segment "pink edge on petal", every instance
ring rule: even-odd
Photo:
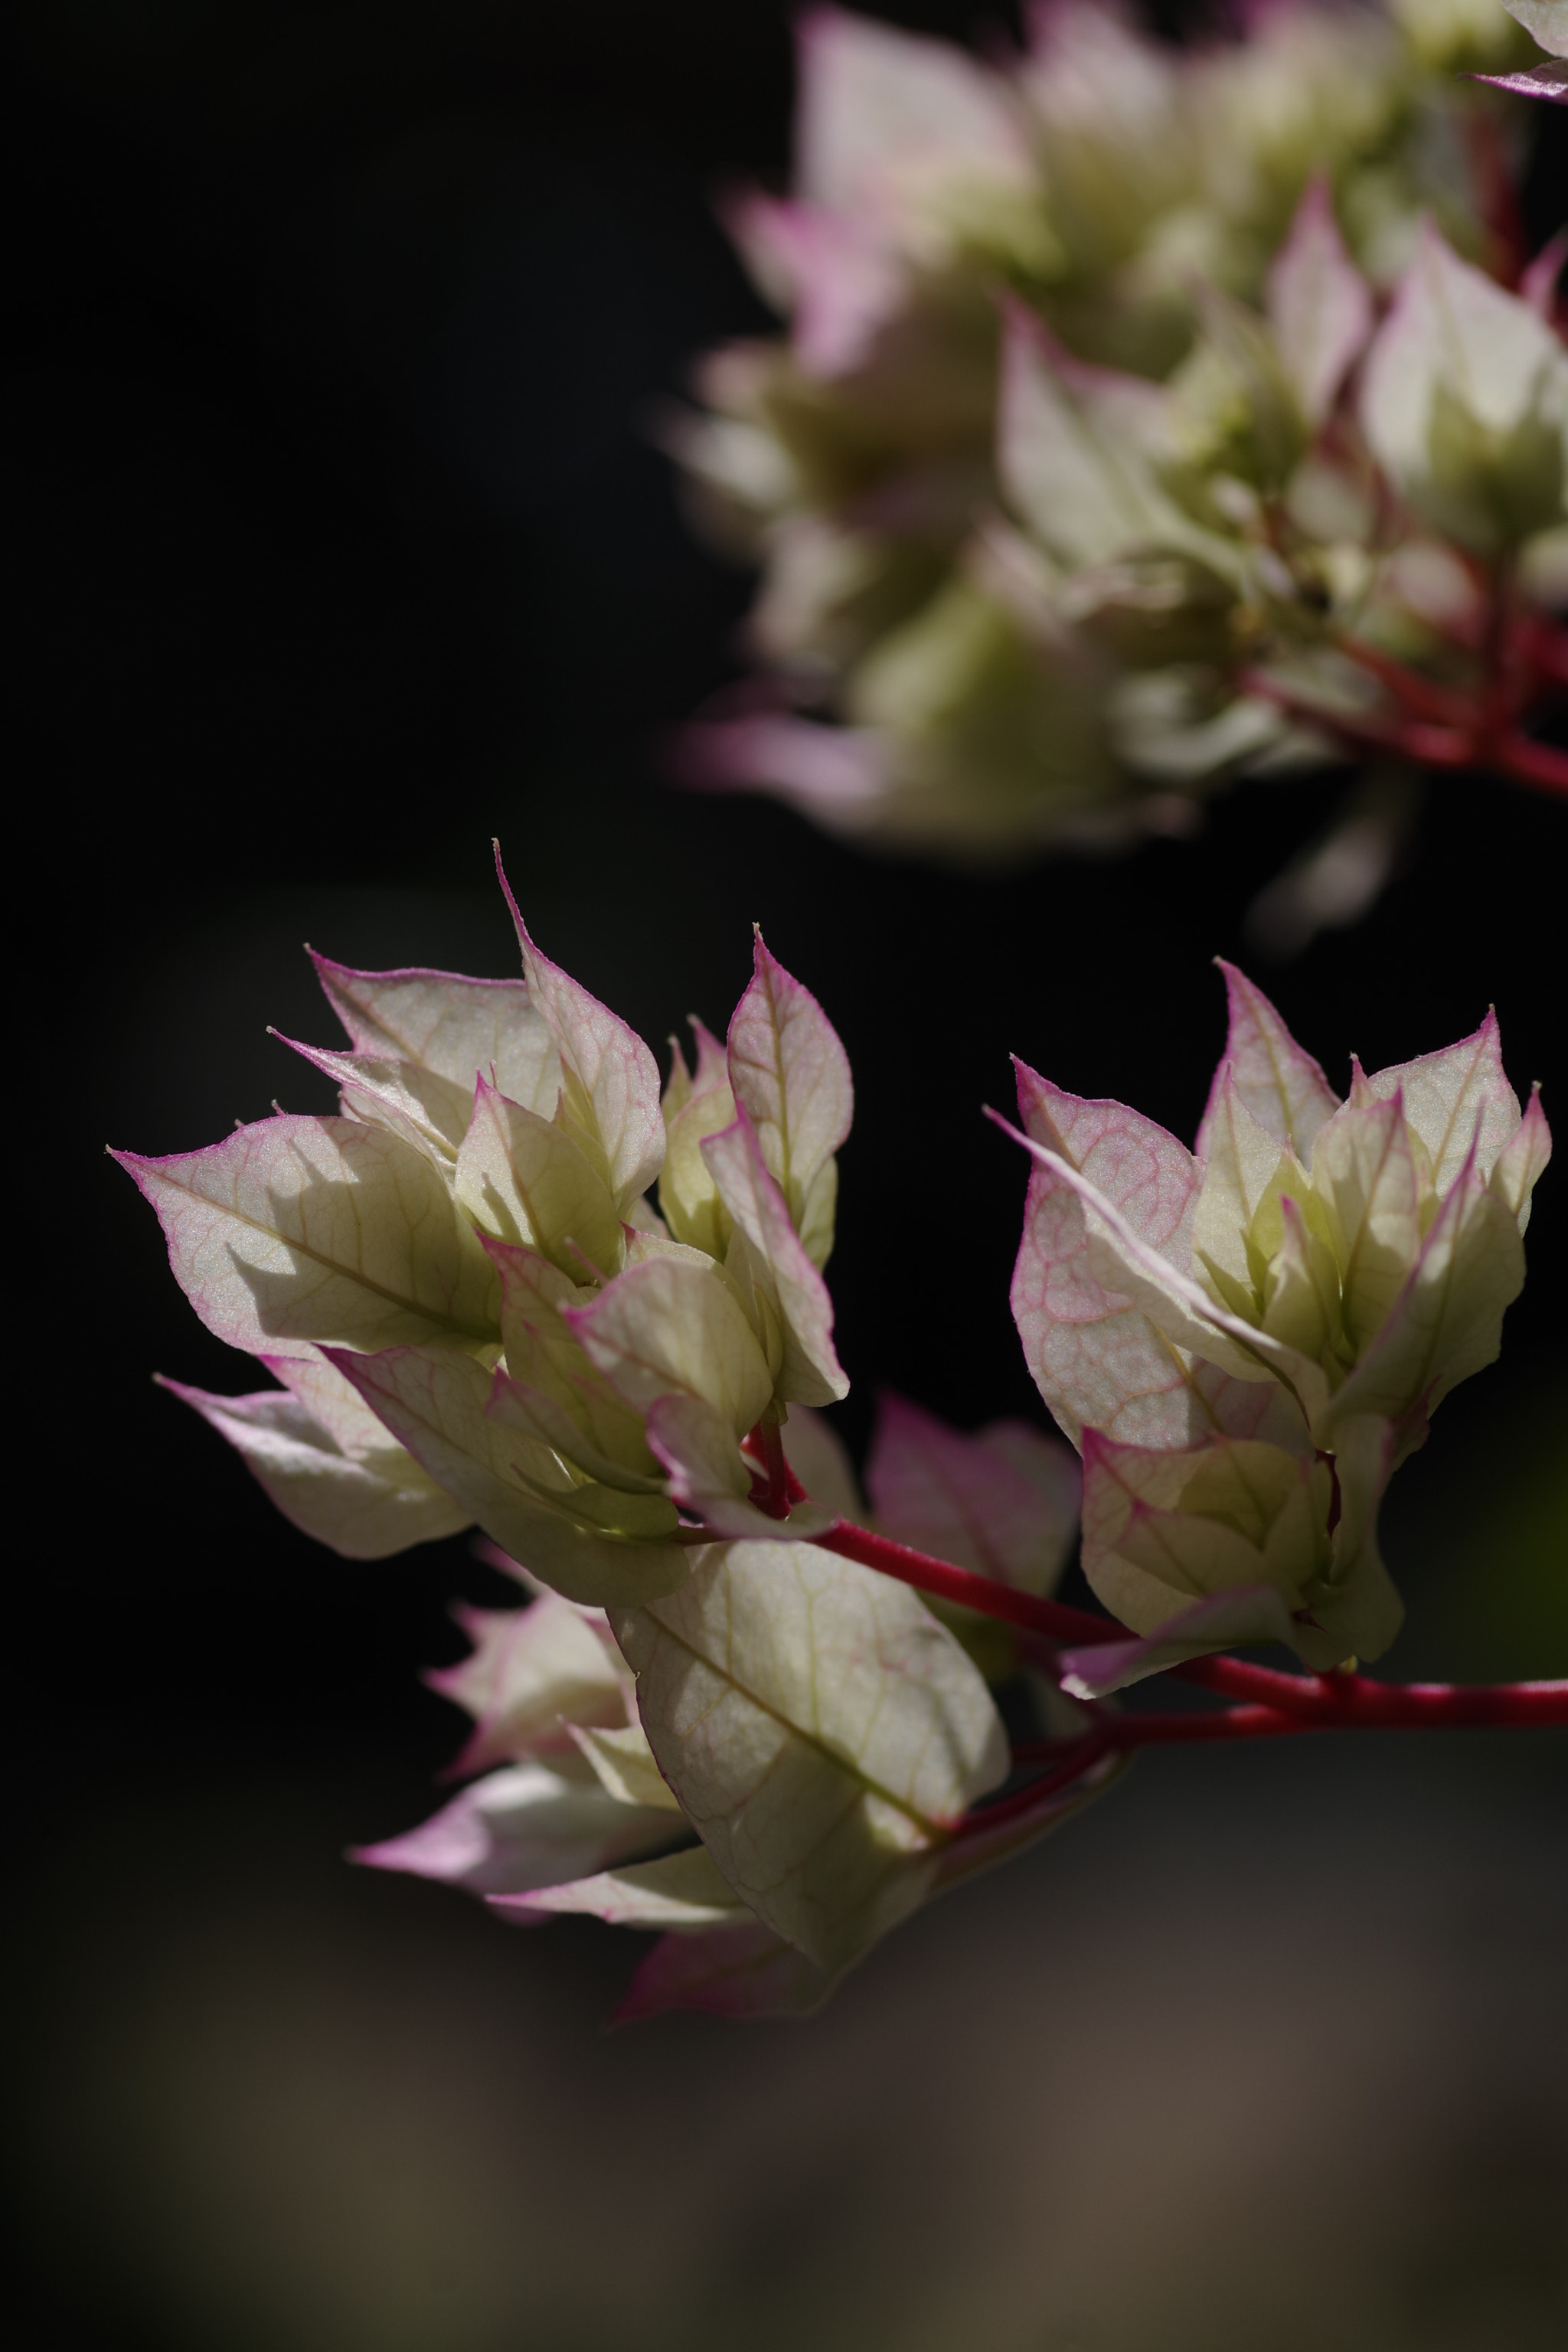
[[[505,876],[499,842],[493,843],[497,874],[514,923],[531,1004],[547,1024],[562,1055],[589,1098],[612,1196],[619,1214],[657,1178],[666,1148],[658,1066],[646,1044],[619,1015],[536,948]]]
[[[1550,323],[1552,318],[1558,280],[1568,259],[1568,225],[1555,233],[1529,264],[1520,281],[1520,295],[1537,314]]]
[[[148,1181],[158,1163],[154,1158],[130,1150],[105,1146],[106,1155],[127,1173],[145,1197],[149,1197]]]
[[[492,850],[496,873],[521,945],[525,942],[531,946],[520,908],[506,876],[499,837],[492,837]]]
[[[1245,1644],[1276,1642],[1290,1646],[1290,1616],[1277,1588],[1261,1583],[1207,1595],[1147,1634],[1063,1652],[1057,1662],[1062,1688],[1072,1697],[1089,1702],[1191,1658]],[[1144,1507],[1135,1504],[1134,1517]]]
[[[1226,1070],[1232,1071],[1237,1091],[1251,1115],[1279,1140],[1306,1160],[1318,1129],[1342,1107],[1319,1062],[1296,1042],[1275,1005],[1238,968],[1221,958],[1215,959],[1227,991],[1228,1025],[1226,1047],[1215,1074],[1195,1143],[1196,1159],[1206,1161],[1213,1125],[1224,1090]]]
[[[473,1556],[488,1566],[515,1580],[525,1583],[530,1591],[543,1590],[531,1581],[526,1570],[490,1538],[482,1535],[476,1535],[471,1540],[469,1549]]]
[[[1347,1101],[1347,1107],[1359,1109],[1373,1107],[1378,1098],[1374,1093],[1358,1055],[1352,1051],[1350,1056],[1351,1069],[1351,1087]]]
[[[786,1402],[819,1406],[841,1400],[850,1387],[833,1347],[834,1310],[827,1285],[801,1244],[781,1187],[767,1167],[756,1129],[743,1105],[738,1102],[732,1125],[704,1139],[700,1150],[728,1209],[773,1282],[775,1306],[784,1329],[785,1360],[777,1383],[777,1394]]]
[[[359,1075],[352,1066],[353,1056],[345,1055],[337,1049],[319,1048],[293,1039],[268,1024],[266,1034],[295,1053],[341,1087],[355,1082]],[[378,1051],[384,1056],[385,1049],[383,1045]]]
[[[788,1135],[792,1164],[804,1147],[808,1176],[847,1140],[853,1120],[853,1083],[847,1054],[816,996],[771,953],[757,925],[753,933],[753,973],[731,1018],[725,1048],[727,1071],[737,1107],[759,1131],[771,1123]]]
[[[868,730],[836,727],[778,711],[695,720],[678,731],[670,743],[668,765],[673,781],[698,791],[755,791],[773,793],[831,829],[848,834],[862,833],[884,805],[890,784],[889,753],[885,740]]]
[[[1311,178],[1288,234],[1268,273],[1266,307],[1273,331],[1308,424],[1316,430],[1327,418],[1348,373],[1367,343],[1376,318],[1371,289],[1352,260],[1337,222],[1328,174],[1320,171]]]
[[[155,1371],[152,1376],[154,1384],[189,1406],[211,1423],[216,1415],[226,1412],[243,1420],[247,1417],[246,1408],[274,1405],[291,1392],[282,1381],[274,1389],[232,1396],[206,1391]]]
[[[1004,370],[1011,373],[1031,358],[1045,364],[1074,394],[1081,398],[1110,394],[1152,418],[1163,410],[1167,397],[1163,386],[1146,377],[1082,359],[1055,334],[1047,321],[1020,297],[1005,292],[997,299],[1005,332]]]
[[[1507,75],[1473,74],[1463,78],[1489,84],[1511,94],[1560,105],[1568,104],[1568,64],[1543,61],[1541,65]]]
[[[1521,1110],[1502,1064],[1500,1024],[1490,1006],[1476,1031],[1454,1044],[1368,1075],[1356,1071],[1369,1102],[1401,1098],[1404,1115],[1428,1151],[1438,1192],[1445,1192],[1461,1160],[1475,1150],[1485,1175],[1518,1128]]]
[[[1124,1217],[1139,1236],[1184,1272],[1191,1262],[1186,1236],[1203,1171],[1197,1160],[1176,1138],[1143,1114],[1113,1098],[1083,1098],[1068,1094],[1013,1056],[1024,1138],[1087,1179]],[[1009,1133],[1010,1124],[990,1110],[986,1114]]]
[[[1247,1418],[1240,1382],[1206,1366],[1188,1369],[1140,1307],[1090,1271],[1089,1241],[1080,1181],[1101,1200],[1120,1203],[1128,1220],[1178,1276],[1190,1263],[1190,1229],[1202,1169],[1175,1138],[1123,1105],[1068,1096],[1019,1065],[1020,1097],[1031,1135],[1026,1139],[991,1110],[986,1115],[1034,1155],[1009,1298],[1027,1365],[1053,1417],[1074,1445],[1086,1424],[1166,1447],[1191,1444],[1218,1419],[1222,1427]]]
[[[1265,1333],[1214,1302],[1166,1251],[1140,1233],[1133,1216],[1097,1188],[1096,1183],[1064,1158],[1022,1131],[989,1105],[983,1107],[984,1116],[1025,1150],[1035,1163],[1092,1206],[1121,1252],[1124,1268],[1157,1284],[1163,1297],[1199,1331],[1222,1335],[1278,1378],[1281,1360],[1299,1370],[1302,1360]]]
[[[872,221],[806,203],[752,193],[731,200],[724,225],[766,292],[794,310],[792,341],[796,361],[808,374],[829,380],[854,372],[866,359],[879,331],[900,300],[907,280],[907,266],[886,230]]]
[[[1078,1461],[1065,1444],[1020,1423],[997,1424],[973,1433],[960,1432],[889,1389],[881,1391],[865,1475],[867,1490],[882,1529],[900,1540],[998,1581],[1043,1595],[1055,1586],[1076,1530],[1079,1478]]]
[[[610,2022],[617,2027],[678,2010],[691,2010],[731,2019],[808,2015],[827,2000],[838,1978],[813,1963],[757,1920],[697,1934],[665,1933],[644,1957]]]
[[[344,965],[307,945],[306,950],[317,978],[354,1052],[385,1057],[390,1046],[396,1046],[404,1058],[410,1058],[408,1048],[394,1036],[368,1023],[356,1024],[348,1015],[358,1009],[353,1001],[353,983],[416,984],[455,986],[467,990],[507,992],[516,996],[523,987],[519,981],[461,974],[433,967],[395,967],[382,971],[371,971]]]
[[[706,1094],[716,1085],[728,1081],[727,1047],[697,1014],[690,1014],[688,1022],[696,1044],[696,1063],[691,1076],[693,1097]]]

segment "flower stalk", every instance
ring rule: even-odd
[[[1226,1656],[1183,1662],[1168,1669],[1176,1678],[1247,1703],[1206,1714],[1147,1713],[1133,1717],[1101,1717],[1107,1734],[1100,1747],[1127,1748],[1175,1741],[1258,1738],[1292,1731],[1362,1728],[1426,1728],[1568,1725],[1568,1678],[1494,1685],[1390,1684],[1345,1670],[1310,1675],[1276,1672]],[[821,1546],[939,1598],[1047,1637],[1086,1646],[1125,1640],[1125,1629],[1094,1614],[1030,1595],[929,1556],[864,1528],[841,1521],[815,1540]],[[1014,1744],[1016,1764],[1060,1758],[1064,1744],[1049,1741]]]
[[[1486,631],[1484,674],[1476,697],[1440,684],[1367,643],[1346,635],[1335,639],[1335,650],[1379,685],[1400,715],[1394,719],[1353,716],[1328,709],[1265,669],[1249,670],[1241,680],[1246,690],[1298,721],[1327,734],[1352,754],[1384,751],[1433,770],[1491,772],[1553,794],[1568,794],[1568,752],[1521,731],[1518,718],[1549,688],[1561,685],[1568,667],[1568,634],[1543,625],[1531,613],[1510,615],[1500,587],[1490,600]]]

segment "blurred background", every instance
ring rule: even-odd
[[[1059,1839],[899,1934],[809,2026],[739,2029],[682,2018],[603,2038],[633,1944],[580,1922],[522,1934],[445,1889],[350,1870],[342,1850],[421,1818],[460,1722],[416,1676],[460,1651],[447,1603],[504,1597],[461,1538],[368,1567],[318,1551],[277,1517],[235,1457],[148,1378],[253,1385],[185,1307],[148,1213],[100,1146],[174,1150],[327,1090],[263,1030],[329,1039],[300,942],[349,961],[510,973],[516,950],[488,868],[493,832],[542,945],[655,1041],[694,1010],[721,1026],[746,978],[752,919],[841,1027],[858,1082],[833,1274],[852,1446],[885,1380],[968,1427],[1004,1411],[1040,1416],[1005,1307],[1025,1175],[977,1107],[1007,1100],[1010,1048],[1079,1092],[1117,1094],[1190,1135],[1224,1032],[1213,954],[1237,952],[1242,908],[1324,814],[1321,784],[1253,785],[1220,803],[1198,840],[978,882],[860,858],[766,803],[683,796],[662,780],[667,732],[731,676],[747,584],[693,544],[644,423],[706,343],[764,322],[711,212],[728,181],[784,173],[792,88],[787,10],[770,0],[22,1],[10,99],[9,462],[17,489],[18,924],[47,892],[52,938],[17,986],[51,1191],[24,1240],[26,1363],[12,1620],[12,2190],[26,2243],[27,2344],[174,2352],[598,2352],[613,2345],[1074,2352],[1546,2352],[1568,2323],[1568,1764],[1561,1734],[1353,1739],[1154,1757]],[[1568,813],[1513,786],[1441,779],[1407,869],[1371,921],[1260,977],[1334,1079],[1451,1041],[1497,1003],[1511,1076],[1568,1108],[1562,934]],[[1389,1501],[1385,1549],[1412,1611],[1389,1673],[1568,1674],[1568,1219],[1560,1169],[1543,1183],[1503,1361],[1455,1397]],[[1537,243],[1563,214],[1563,118],[1545,107],[1527,201]],[[968,37],[973,8],[900,2],[896,22]]]

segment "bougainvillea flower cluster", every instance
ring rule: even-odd
[[[737,1536],[766,1525],[752,1507],[740,1440],[796,1402],[822,1405],[845,1393],[821,1266],[832,1244],[836,1150],[848,1131],[853,1102],[847,1057],[815,1003],[756,942],[755,976],[732,1021],[728,1053],[700,1031],[695,1077],[679,1056],[662,1099],[655,1060],[640,1038],[539,953],[518,918],[526,980],[489,984],[416,971],[369,975],[314,959],[352,1051],[295,1048],[341,1086],[341,1118],[278,1117],[197,1153],[126,1161],[163,1219],[176,1272],[209,1329],[261,1357],[286,1393],[195,1402],[233,1439],[295,1522],[349,1553],[374,1557],[471,1520],[563,1593],[595,1603],[649,1600],[685,1580],[690,1557],[677,1538],[681,1506]],[[656,1179],[668,1213],[661,1220],[645,1196]]]
[[[791,331],[716,352],[668,435],[709,526],[763,567],[748,636],[759,677],[687,732],[680,759],[691,782],[773,791],[836,832],[953,856],[1009,856],[1049,842],[1103,845],[1192,826],[1197,803],[1232,778],[1352,761],[1388,773],[1482,765],[1543,789],[1568,791],[1568,765],[1530,726],[1568,673],[1568,646],[1550,612],[1568,597],[1568,360],[1552,319],[1561,242],[1531,261],[1501,195],[1528,113],[1461,75],[1521,58],[1526,39],[1495,0],[1402,0],[1384,10],[1284,5],[1256,13],[1244,41],[1181,51],[1152,42],[1114,7],[1053,0],[1029,13],[1030,45],[1010,68],[830,9],[802,21],[795,191],[732,207],[741,248]]]
[[[1458,1045],[1367,1076],[1356,1063],[1343,1104],[1260,992],[1229,967],[1230,1031],[1194,1151],[1124,1105],[1075,1098],[1020,1065],[1019,1109],[1035,1164],[1013,1289],[1014,1314],[1041,1395],[1084,1454],[1084,1572],[1107,1608],[1152,1641],[1093,1674],[1099,1691],[1178,1657],[1241,1640],[1283,1640],[1314,1668],[1384,1653],[1404,1614],[1376,1544],[1377,1507],[1393,1469],[1426,1438],[1429,1416],[1450,1389],[1498,1355],[1502,1314],[1524,1283],[1523,1227],[1551,1141],[1537,1092],[1523,1111],[1504,1074],[1495,1016]]]
[[[1079,1100],[1020,1068],[1021,1140],[1034,1159],[1012,1301],[1029,1368],[1065,1439],[1012,1421],[963,1434],[900,1397],[884,1398],[866,1472],[868,1507],[823,1408],[845,1395],[825,1275],[853,1091],[845,1051],[816,1000],[755,940],[753,974],[721,1043],[700,1025],[663,1087],[643,1041],[538,949],[514,906],[523,976],[494,982],[418,970],[370,973],[315,959],[348,1046],[296,1048],[341,1088],[338,1116],[278,1115],[191,1153],[118,1156],[160,1215],[175,1274],[211,1331],[263,1363],[276,1385],[235,1398],[174,1389],[226,1437],[294,1524],[353,1558],[375,1558],[473,1525],[527,1605],[463,1613],[471,1655],[432,1678],[472,1719],[458,1795],[424,1826],[365,1850],[364,1861],[462,1885],[520,1917],[574,1910],[661,1933],[638,1969],[626,2014],[687,2004],[751,2014],[812,2008],[888,1928],[943,1889],[1060,1822],[1114,1779],[1144,1717],[1119,1719],[1103,1695],[1168,1666],[1295,1705],[1310,1681],[1212,1657],[1239,1643],[1282,1642],[1319,1670],[1386,1649],[1401,1608],[1375,1542],[1381,1494],[1448,1389],[1496,1356],[1504,1310],[1523,1282],[1522,1231],[1550,1141],[1537,1098],[1522,1111],[1504,1075],[1494,1018],[1457,1046],[1352,1081],[1343,1103],[1255,987],[1229,970],[1231,1030],[1194,1152],[1120,1103]],[[1021,1691],[1063,1759],[1024,1787],[993,1688]],[[1083,1569],[1111,1621],[1064,1610],[1050,1598],[1072,1551],[1081,1496]]]

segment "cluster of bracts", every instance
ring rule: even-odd
[[[751,2015],[811,2008],[887,1928],[943,1888],[1060,1822],[1116,1775],[1140,1722],[1109,1695],[1169,1668],[1242,1696],[1289,1688],[1318,1706],[1314,1679],[1384,1652],[1403,1613],[1375,1540],[1383,1491],[1448,1389],[1492,1359],[1524,1274],[1522,1234],[1550,1138],[1536,1097],[1522,1110],[1504,1074],[1493,1016],[1462,1043],[1352,1082],[1343,1103],[1260,992],[1229,968],[1230,1032],[1194,1150],[1121,1103],[1073,1097],[1020,1065],[1018,1140],[1032,1162],[1012,1304],[1030,1371],[1066,1440],[1010,1422],[963,1435],[906,1402],[885,1403],[866,1471],[868,1507],[823,1409],[846,1394],[825,1275],[853,1093],[847,1055],[816,999],[756,941],[754,972],[721,1043],[699,1024],[663,1087],[646,1044],[537,949],[514,905],[524,976],[489,982],[417,969],[371,974],[315,959],[348,1049],[297,1048],[342,1089],[339,1117],[278,1115],[190,1154],[120,1157],[161,1217],[176,1277],[213,1333],[260,1360],[278,1385],[237,1398],[175,1389],[231,1442],[288,1517],[344,1555],[370,1559],[469,1527],[532,1598],[515,1610],[465,1614],[472,1656],[433,1679],[474,1718],[462,1792],[429,1822],[362,1858],[465,1885],[524,1918],[571,1910],[664,1932],[639,1967],[626,2013],[690,2004]],[[1023,1782],[992,1689],[1021,1679],[1040,1717]],[[1082,1569],[1115,1623],[1051,1601],[1080,1521]],[[1215,1655],[1247,1643],[1286,1643],[1311,1673],[1284,1676]]]
[[[1534,110],[1481,86],[1488,72],[1562,98],[1568,68],[1540,61],[1498,0],[1387,0],[1384,7],[1282,4],[1247,12],[1246,38],[1178,50],[1153,41],[1100,0],[1042,0],[1021,56],[989,60],[831,9],[803,20],[795,188],[735,201],[729,220],[743,256],[790,332],[728,346],[702,364],[696,406],[668,424],[704,523],[763,571],[748,638],[757,675],[688,731],[681,757],[690,781],[774,792],[836,832],[973,859],[1192,829],[1200,803],[1233,779],[1341,764],[1490,770],[1540,789],[1568,792],[1568,761],[1531,730],[1568,674],[1568,647],[1551,615],[1568,597],[1568,362],[1553,320],[1562,238],[1532,257],[1522,243],[1513,183]],[[1520,0],[1513,13],[1560,53],[1568,44],[1568,10]]]

